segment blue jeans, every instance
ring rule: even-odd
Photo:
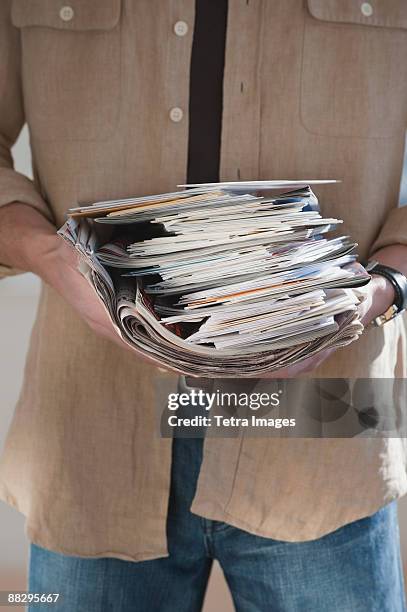
[[[168,535],[169,557],[136,563],[109,558],[91,559],[67,556],[32,545],[30,553],[29,592],[61,592],[60,603],[46,608],[66,612],[196,612],[201,608],[213,559],[217,559],[223,569],[237,612],[402,612],[406,610],[400,559],[397,508],[393,502],[372,516],[359,520],[317,540],[300,543],[289,543],[256,536],[221,522],[204,519],[191,513],[189,509],[194,493],[202,455],[202,439],[176,439],[173,446],[172,482],[168,518]],[[28,608],[34,611],[42,606]]]

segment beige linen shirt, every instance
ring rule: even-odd
[[[59,227],[65,221],[65,211],[75,203],[169,191],[186,180],[189,72],[194,16],[194,0],[2,0],[0,4],[0,206],[18,200],[39,210]],[[407,209],[397,209],[407,113],[407,3],[403,0],[374,0],[370,17],[355,0],[230,0],[227,29],[221,157],[221,180],[335,178],[343,182],[318,189],[324,213],[345,219],[344,230],[359,242],[362,257],[378,247],[399,243],[407,245]],[[59,552],[87,557],[111,556],[134,561],[167,555],[166,520],[170,479],[171,441],[159,438],[153,406],[160,376],[158,370],[92,333],[71,308],[49,287],[44,285],[32,335],[22,391],[3,452],[0,471],[0,497],[26,515],[27,537],[36,544]],[[292,541],[313,539],[378,509],[407,491],[405,446],[399,439],[208,439],[192,511],[265,536]],[[314,375],[336,377],[390,377],[406,375],[406,345],[400,320],[381,328],[368,330],[357,343],[334,354]],[[35,178],[33,182],[14,171],[10,151],[25,121],[29,125]],[[176,21],[185,21],[189,29],[183,36],[173,29]],[[174,107],[183,110],[181,121],[172,121]],[[18,272],[2,265],[2,276]]]

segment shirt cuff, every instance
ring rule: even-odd
[[[407,245],[407,206],[396,208],[390,211],[378,236],[374,242],[370,250],[370,256],[380,249],[389,246],[397,244]]]
[[[0,207],[15,202],[21,203],[32,207],[45,216],[51,222],[53,222],[53,216],[49,207],[40,194],[31,180],[25,176],[9,168],[0,168]],[[12,267],[0,262],[0,278],[16,275],[25,272],[16,268]]]

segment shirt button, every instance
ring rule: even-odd
[[[59,15],[61,19],[62,20],[66,22],[70,21],[73,19],[74,15],[74,11],[72,7],[70,6],[65,6],[60,9]]]
[[[174,26],[174,32],[176,35],[181,37],[186,35],[188,31],[188,25],[186,22],[182,21],[177,21]]]
[[[372,5],[368,2],[364,2],[361,6],[361,10],[362,14],[366,17],[370,17],[373,13],[373,9]]]
[[[183,117],[183,113],[182,109],[178,107],[175,107],[171,109],[169,114],[170,118],[173,122],[179,122],[181,121]]]

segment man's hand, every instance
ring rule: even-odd
[[[362,288],[364,299],[358,307],[359,315],[362,323],[366,328],[372,320],[385,312],[393,304],[395,297],[394,288],[388,280],[381,276],[377,275],[373,275],[371,281],[367,286]],[[311,372],[319,366],[330,356],[335,352],[336,348],[330,348],[320,352],[314,356],[299,362],[295,365],[286,367],[264,376],[264,378],[294,378],[303,374]],[[383,249],[375,254],[373,258],[385,263],[406,274],[407,262],[407,247],[398,245]]]
[[[78,254],[56,234],[55,227],[38,212],[29,206],[18,203],[13,203],[0,209],[0,260],[6,264],[23,271],[30,271],[36,274],[60,294],[76,311],[95,333],[112,341],[121,347],[133,353],[137,352],[124,342],[116,332],[107,312],[91,286],[78,270]],[[151,363],[156,363],[139,354],[139,356]]]
[[[123,342],[115,330],[106,310],[89,283],[78,270],[79,256],[72,248],[59,237],[55,236],[48,241],[49,249],[46,255],[42,257],[38,263],[38,273],[44,281],[54,288],[77,312],[81,317],[95,333],[112,341],[124,348],[131,350],[127,344]]]

